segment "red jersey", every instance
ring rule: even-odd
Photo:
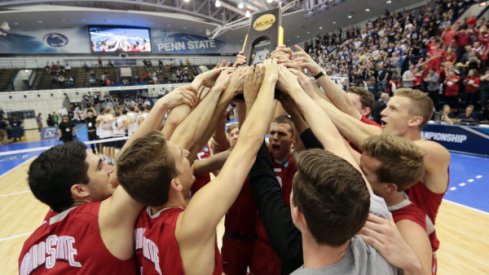
[[[366,116],[362,116],[360,120],[362,122],[366,124],[373,125],[379,127],[381,127],[378,123],[365,117]]]
[[[225,228],[226,232],[236,234],[242,237],[247,238],[251,238],[255,236],[255,225],[257,218],[257,211],[256,206],[254,200],[252,189],[247,179],[238,195],[238,196],[228,211],[225,218]]]
[[[433,224],[430,219],[416,204],[412,203],[409,199],[405,199],[405,200],[395,205],[388,207],[393,216],[393,218],[396,223],[403,220],[409,220],[417,224],[423,228],[427,232],[430,242],[432,249],[432,274],[435,275],[437,272],[437,261],[435,252],[439,246],[439,242],[433,243],[432,235],[434,235],[434,228]],[[435,239],[437,240],[435,235]]]
[[[448,96],[458,96],[459,94],[459,83],[458,83],[460,79],[459,77],[454,75],[455,76],[447,76],[445,80],[445,86],[446,84],[445,91],[445,95]]]
[[[196,178],[191,188],[191,193],[194,194],[201,188],[211,181],[210,174],[207,174]],[[197,154],[197,159],[201,160],[209,158],[211,155],[210,150],[208,145],[205,145]]]
[[[478,86],[480,85],[480,78],[476,76],[474,77],[466,77],[464,81],[466,86],[466,90],[465,88],[466,93],[477,93],[477,92],[479,88]],[[477,87],[475,86],[473,85],[477,85]]]
[[[111,254],[104,244],[100,233],[98,219],[100,202],[90,202],[64,211],[59,214],[49,211],[42,225],[34,231],[24,244],[19,259],[19,274],[23,275],[32,274],[132,274],[137,274],[135,257],[125,260],[120,260]]]
[[[184,274],[183,264],[178,244],[175,233],[176,229],[176,223],[179,216],[184,210],[183,208],[165,208],[152,215],[148,213],[149,209],[143,212],[138,219],[135,231],[135,245],[137,260],[141,265],[141,274],[170,274],[175,275]],[[221,257],[216,245],[215,256],[214,275],[222,275]]]
[[[441,194],[434,193],[426,187],[423,182],[420,181],[406,191],[406,192],[410,200],[418,206],[430,219],[426,221],[431,221],[434,227],[438,210],[446,191]],[[430,241],[435,252],[439,246],[439,241],[437,238],[436,233],[434,230],[433,233],[429,235]]]

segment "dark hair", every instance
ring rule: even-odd
[[[119,157],[117,161],[117,173],[118,179],[121,185],[132,198],[139,202],[148,206],[160,206],[167,202],[170,183],[173,178],[178,175],[175,164],[175,160],[169,152],[167,143],[160,131],[152,131],[146,135],[135,140]]]
[[[71,194],[71,186],[77,183],[87,184],[90,180],[87,174],[88,168],[88,164],[86,161],[86,145],[80,142],[72,142],[55,146],[44,152],[31,163],[28,173],[28,180],[29,186],[34,196],[42,202],[48,205],[54,212],[61,212],[69,208],[73,205],[74,201]]]
[[[355,87],[349,87],[351,88],[347,91],[350,93],[353,93],[358,95],[360,97],[361,106],[362,108],[369,107],[371,111],[372,110],[375,103],[375,100],[373,94],[371,93],[366,89],[362,87],[358,87],[354,86]]]
[[[344,244],[357,233],[365,223],[369,212],[370,202],[370,195],[361,173],[345,160],[329,152],[318,149],[310,149],[295,154],[297,165],[297,171],[293,181],[293,202],[304,215],[309,230],[316,241],[320,244],[337,247]]]

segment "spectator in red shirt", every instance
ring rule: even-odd
[[[445,87],[445,94],[446,100],[449,105],[454,107],[458,110],[459,103],[458,105],[459,93],[459,84],[460,78],[459,76],[455,74],[453,70],[448,70],[444,83]]]
[[[463,25],[461,30],[457,31],[457,32],[454,37],[457,48],[456,53],[457,57],[457,61],[461,61],[460,60],[462,56],[465,52],[465,46],[467,46],[471,44],[471,34],[467,28],[467,25]]]
[[[453,43],[453,40],[456,33],[456,29],[454,28],[449,24],[448,24],[443,32],[441,36],[442,38],[442,42],[444,47],[447,48]]]
[[[464,80],[466,96],[466,104],[468,104],[475,105],[480,84],[480,79],[475,69],[471,69],[470,71],[469,69],[468,75]]]

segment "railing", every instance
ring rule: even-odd
[[[81,67],[85,64],[91,67],[98,67],[98,56],[92,55],[83,56],[55,55],[51,55],[47,56],[32,56],[10,57],[4,57],[0,58],[0,68],[11,69],[44,68],[47,64],[50,66],[52,62],[56,62],[59,61],[61,65],[69,63],[72,68]],[[187,60],[194,65],[213,65],[225,60],[233,61],[235,57],[231,56],[172,56],[152,55],[150,56],[130,56],[126,57],[112,56],[101,56],[103,66],[108,66],[109,60],[115,65],[122,63],[132,63],[135,61],[136,66],[144,66],[143,60],[151,60],[153,68],[158,66],[158,61],[161,60],[164,65],[172,64],[177,65],[181,64],[185,65]],[[122,62],[125,60],[131,61],[133,62]]]

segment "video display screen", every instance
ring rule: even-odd
[[[89,29],[92,52],[100,53],[101,52],[113,52],[117,53],[124,52],[151,52],[150,30],[146,28],[114,27],[101,26],[91,26]]]

